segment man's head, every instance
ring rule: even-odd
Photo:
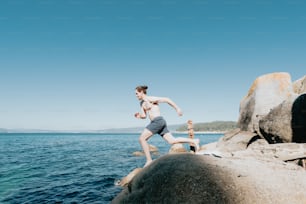
[[[142,100],[143,98],[147,93],[147,91],[148,87],[144,85],[142,86],[138,86],[135,88],[135,92],[136,96],[139,100]]]

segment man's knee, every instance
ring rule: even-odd
[[[146,141],[153,135],[150,131],[146,130],[140,135],[139,140],[139,142],[145,142]]]
[[[145,136],[144,135],[140,135],[140,137],[138,139],[139,142],[141,143],[146,141],[147,140]]]

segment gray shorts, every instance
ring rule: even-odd
[[[167,129],[167,125],[166,122],[163,117],[159,116],[159,117],[154,118],[149,125],[146,126],[146,128],[154,134],[158,134],[162,136],[170,131]]]

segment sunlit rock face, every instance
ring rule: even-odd
[[[289,74],[281,72],[282,73],[275,73],[264,75],[259,77],[254,81],[247,94],[240,103],[240,115],[238,121],[238,126],[241,130],[245,131],[249,131],[253,132],[258,131],[258,122],[261,117],[268,114],[272,109],[280,104],[289,97],[294,94],[292,87],[291,78]]]
[[[301,143],[306,142],[306,98],[305,94],[306,88],[306,78],[305,76],[298,80],[292,83],[290,75],[287,73],[273,73],[258,77],[253,83],[246,97],[243,98],[240,104],[240,114],[238,122],[238,127],[243,131],[247,131],[255,133],[266,139],[270,143],[296,142]]]

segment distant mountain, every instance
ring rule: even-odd
[[[8,129],[0,128],[0,133],[7,133],[8,131],[6,130]]]
[[[33,129],[10,129],[0,128],[0,133],[51,133],[56,132],[54,133],[60,132],[64,132],[65,131],[49,130]],[[70,131],[66,131],[67,132],[71,132]]]
[[[143,131],[145,127],[132,127],[130,128],[118,128],[106,129],[98,131],[98,132],[103,133],[141,133]],[[170,131],[177,131],[175,130],[181,126],[182,125],[168,125],[169,132]]]
[[[214,122],[198,123],[193,124],[194,131],[197,132],[202,132],[200,131],[207,132],[223,132],[231,130],[236,128],[237,126],[237,122],[231,121],[212,121]],[[99,132],[104,133],[141,133],[144,129],[146,127],[133,127],[131,128],[121,128],[107,129],[99,131]],[[170,132],[186,132],[187,130],[187,124],[179,124],[177,125],[168,125],[168,128]]]
[[[214,122],[198,123],[193,124],[193,128],[195,132],[199,131],[208,132],[223,132],[235,129],[236,127],[237,129],[237,122],[231,121],[212,121]],[[187,124],[185,124],[176,129],[178,130],[176,131],[187,131]]]
[[[143,129],[143,127],[133,127],[129,128],[113,128],[100,130],[97,132],[104,133],[140,133]]]
[[[77,130],[79,131],[71,130],[51,130],[31,129],[10,129],[0,128],[0,133],[141,133],[144,129],[146,127],[133,127],[129,128],[116,128],[97,130]],[[233,121],[212,121],[214,122],[200,123],[195,123],[193,126],[195,132],[199,131],[208,132],[222,132],[234,129],[237,127],[237,123]],[[174,132],[174,131],[178,132],[182,132],[187,131],[187,124],[181,124],[177,125],[168,125],[168,127],[169,131]]]

